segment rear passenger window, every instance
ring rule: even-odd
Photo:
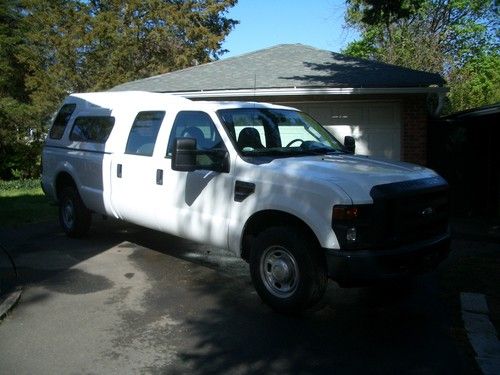
[[[70,140],[78,142],[105,143],[109,136],[114,125],[115,120],[114,117],[106,116],[82,116],[75,119],[73,127],[70,134]]]
[[[61,108],[56,117],[53,123],[53,125],[49,133],[49,137],[52,139],[61,139],[71,116],[74,111],[76,107],[76,104],[64,104]]]
[[[165,114],[165,111],[146,111],[142,112],[139,112],[134,121],[128,139],[125,153],[146,156],[152,156],[157,136]]]

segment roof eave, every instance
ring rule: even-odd
[[[228,98],[232,97],[267,96],[301,96],[324,95],[351,95],[374,94],[430,94],[432,93],[443,94],[449,91],[447,87],[388,87],[386,88],[280,88],[258,89],[238,89],[216,90],[187,91],[177,92],[167,92],[171,94],[182,96],[188,98],[216,98],[221,97]]]

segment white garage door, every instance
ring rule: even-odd
[[[395,160],[401,160],[401,121],[400,106],[398,102],[317,102],[315,103],[286,103],[286,105],[298,108],[308,113],[321,123],[327,127],[336,138],[343,142],[345,135],[352,135],[356,140],[356,153]]]

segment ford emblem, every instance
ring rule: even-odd
[[[425,217],[429,217],[433,215],[434,213],[434,209],[431,207],[427,207],[420,212],[421,216]]]

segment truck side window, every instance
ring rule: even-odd
[[[52,139],[61,139],[72,114],[76,108],[76,104],[66,104],[61,107],[54,121],[51,129],[48,136]]]
[[[145,156],[152,156],[158,133],[162,122],[165,115],[165,111],[144,111],[138,113],[135,119],[130,132],[127,143],[125,153],[129,154]]]
[[[198,111],[182,111],[184,112],[179,112],[174,122],[170,136],[167,151],[167,157],[171,157],[172,155],[175,139],[183,137],[196,139],[197,147],[198,150],[206,150],[225,149],[225,146],[219,133],[210,117],[207,113]]]
[[[109,136],[114,126],[115,118],[108,116],[82,116],[75,119],[69,138],[71,141],[82,142],[101,143],[105,143]]]

